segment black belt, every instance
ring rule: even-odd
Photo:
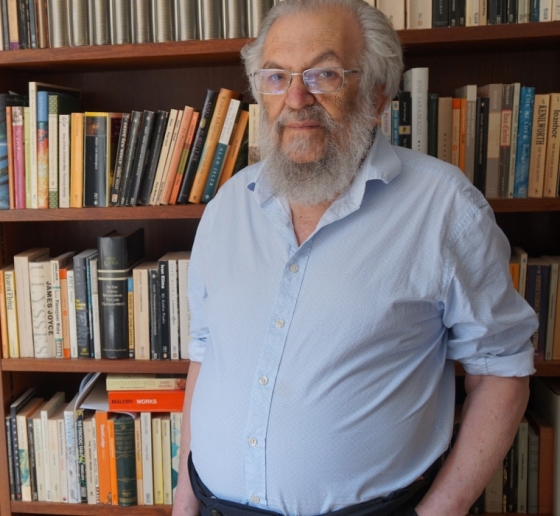
[[[398,490],[385,497],[381,497],[323,514],[322,516],[415,516],[414,508],[428,490],[440,467],[442,462],[439,458],[421,477],[407,487]],[[203,483],[197,473],[192,460],[193,456],[189,455],[188,463],[190,480],[194,493],[200,504],[200,516],[283,516],[278,513],[256,507],[217,498],[212,493]]]

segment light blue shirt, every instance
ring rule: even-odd
[[[204,212],[196,237],[189,272],[189,297],[192,314],[190,356],[203,363],[194,393],[191,415],[193,461],[202,480],[216,496],[290,515],[315,515],[385,495],[412,482],[447,449],[451,435],[455,400],[453,359],[461,362],[467,372],[478,375],[525,376],[533,373],[533,349],[529,339],[537,324],[535,313],[513,288],[508,267],[510,248],[485,199],[454,166],[413,151],[393,147],[379,134],[351,187],[330,206],[315,230],[300,247],[296,240],[287,204],[272,195],[262,171],[266,163],[251,166],[228,181]]]

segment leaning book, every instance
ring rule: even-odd
[[[103,358],[129,358],[128,292],[127,288],[128,276],[132,274],[132,269],[143,260],[145,255],[144,244],[144,232],[142,228],[128,235],[121,234],[114,231],[98,239],[98,270],[99,292],[99,312],[101,336],[101,354]]]

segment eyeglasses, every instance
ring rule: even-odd
[[[254,86],[257,92],[268,95],[275,95],[284,94],[289,89],[293,76],[302,76],[302,79],[307,89],[310,93],[317,94],[330,93],[338,91],[344,86],[345,75],[349,73],[354,74],[362,72],[357,69],[346,70],[341,67],[333,67],[331,68],[316,68],[308,69],[300,73],[296,73],[281,69],[260,69],[250,74],[253,80]]]

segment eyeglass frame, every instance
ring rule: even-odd
[[[334,67],[322,67],[306,69],[302,72],[291,72],[290,70],[275,68],[265,69],[267,68],[260,68],[248,75],[253,79],[253,84],[257,93],[264,95],[281,95],[286,93],[291,85],[293,76],[302,76],[302,81],[308,92],[314,95],[319,94],[325,94],[334,93],[341,90],[345,84],[345,77],[347,73],[361,73],[362,69],[349,69],[347,70],[342,67],[332,66]],[[314,92],[309,89],[309,87],[303,77],[306,72],[312,71],[313,70],[342,70],[342,82],[339,88],[328,92]],[[258,90],[255,77],[260,71],[279,71],[288,72],[290,76],[288,84],[285,90],[281,92],[262,92]]]

